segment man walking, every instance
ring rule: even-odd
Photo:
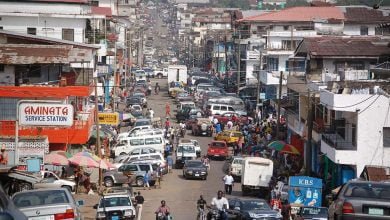
[[[171,112],[170,106],[168,102],[166,102],[166,104],[165,108],[166,112],[165,116],[168,117],[168,114],[170,118],[171,116],[170,110]]]
[[[223,177],[224,184],[225,186],[225,190],[226,194],[227,194],[231,195],[233,184],[234,186],[234,180],[231,174],[231,172],[228,173],[228,174]]]
[[[137,216],[137,220],[141,220],[142,219],[141,215],[142,217],[142,207],[144,202],[144,198],[141,194],[141,192],[138,192],[138,194],[135,198],[137,205],[136,210]]]

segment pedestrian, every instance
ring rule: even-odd
[[[6,151],[6,145],[4,144],[2,144],[0,155],[0,164],[5,165],[9,164],[8,163],[8,153]]]
[[[231,174],[231,172],[228,173],[228,174],[223,177],[224,184],[225,186],[225,190],[226,194],[227,194],[231,195],[233,184],[234,186],[234,179]]]
[[[167,158],[170,154],[171,150],[171,146],[169,140],[166,144],[164,151],[164,157]]]
[[[149,111],[150,119],[153,119],[154,117],[154,112],[152,108],[150,108]]]
[[[169,132],[170,124],[171,124],[168,117],[167,116],[165,123],[165,127],[167,135]]]
[[[144,201],[144,197],[141,195],[141,191],[140,193],[139,191],[137,196],[135,196],[135,200],[137,204],[136,208],[137,220],[141,220],[142,218],[142,209]]]
[[[146,172],[145,171],[144,178],[144,190],[146,186],[150,191],[150,183],[149,185],[150,176],[151,172],[150,174],[150,170]]]
[[[170,118],[171,116],[171,112],[170,114],[171,109],[169,104],[170,103],[166,102],[165,111],[166,109],[165,114],[165,116],[168,117],[168,114]]]
[[[172,172],[173,160],[172,156],[170,155],[167,156],[168,171],[170,174]]]
[[[67,174],[65,166],[62,166],[61,170],[62,168],[61,177],[63,179],[67,178]]]
[[[160,167],[159,165],[155,171],[153,171],[153,175],[156,179],[156,184],[154,186],[155,190],[157,188],[157,184],[158,184],[158,188],[161,188],[161,176]]]
[[[218,134],[222,132],[221,122],[220,124],[219,122],[215,125],[216,133],[217,134]]]
[[[158,83],[156,83],[155,86],[155,95],[158,95],[160,90],[160,87]]]
[[[230,119],[227,123],[227,129],[230,130],[233,128],[233,123]]]
[[[210,165],[209,158],[205,155],[203,158],[203,162],[204,166],[206,166],[209,171],[210,169]]]

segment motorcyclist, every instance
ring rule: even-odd
[[[217,197],[214,197],[211,202],[211,208],[214,208],[218,210],[220,218],[220,220],[228,220],[226,210],[229,209],[229,205],[228,200],[222,195],[224,195],[222,191],[220,189],[217,194]],[[209,215],[208,219],[212,218],[211,217],[209,212],[208,216]]]
[[[197,218],[200,219],[201,213],[204,213],[205,209],[206,205],[207,207],[207,202],[204,200],[202,195],[199,196],[201,197],[197,200],[197,204],[198,214]]]
[[[157,210],[155,212],[156,216],[156,220],[169,220],[169,218],[168,218],[170,214],[170,209],[166,204],[165,200],[162,200],[161,202],[161,206],[159,206]]]

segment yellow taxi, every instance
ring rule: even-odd
[[[225,141],[227,144],[236,143],[240,140],[238,139],[243,136],[241,132],[237,131],[224,131],[220,133],[215,137],[215,140],[220,141]]]

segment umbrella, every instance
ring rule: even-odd
[[[89,157],[96,161],[97,162],[98,162],[102,159],[100,158],[94,154],[91,153],[87,151],[81,151],[83,152],[79,152],[74,155],[75,156],[84,156]]]
[[[54,153],[53,152],[44,156],[44,163],[46,164],[50,164],[60,166],[69,165],[69,161],[67,157],[60,154]]]
[[[279,150],[280,150],[287,144],[283,141],[272,141],[272,142],[268,144],[268,147],[272,149]]]
[[[68,160],[70,161],[69,162],[78,166],[99,168],[99,163],[92,158],[91,157],[78,155],[79,156],[74,156]]]
[[[109,170],[107,169],[114,168],[116,167],[111,163],[105,159],[101,159],[99,163],[99,168]]]
[[[292,145],[284,143],[286,142],[280,141],[274,141],[269,144],[268,143],[268,147],[277,151],[279,151],[283,153],[296,154],[298,155],[301,154],[299,150],[295,147]]]
[[[109,136],[107,133],[103,132],[104,131],[100,129],[99,132],[99,136],[101,139],[108,138]],[[91,137],[96,138],[97,138],[97,132],[95,128],[93,131],[92,129],[91,136]]]
[[[280,150],[280,152],[285,153],[300,155],[300,151],[295,147],[293,145],[287,144]]]

